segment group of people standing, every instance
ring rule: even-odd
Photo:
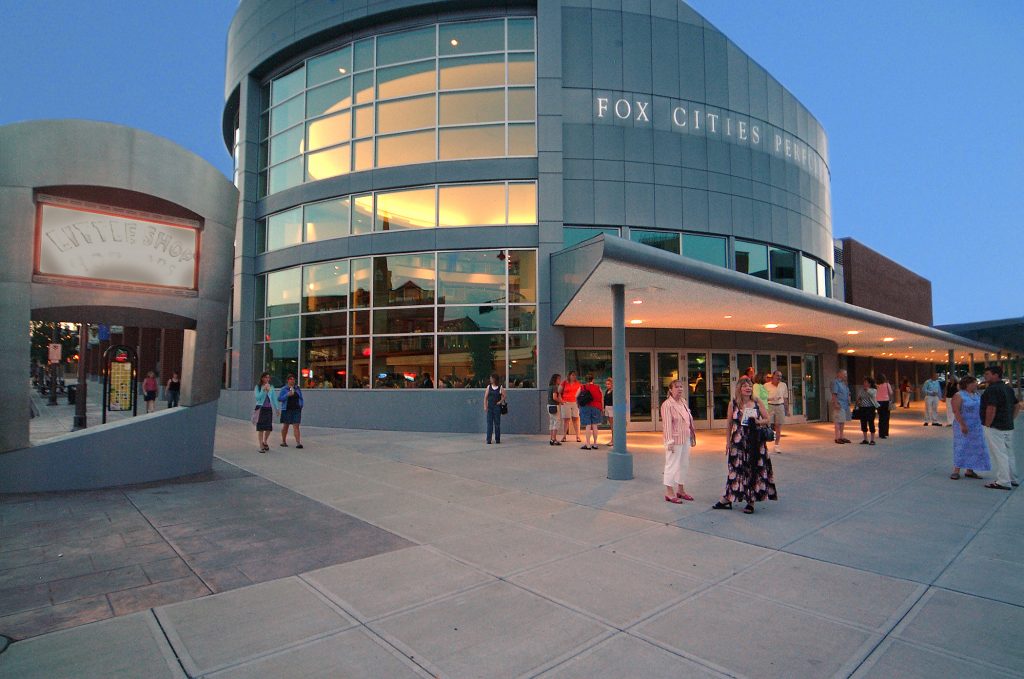
[[[979,394],[979,386],[975,377],[970,374],[959,379],[958,389],[947,406],[952,412],[955,423],[953,434],[953,470],[949,478],[959,480],[961,468],[966,478],[981,479],[978,471],[993,471],[996,479],[986,484],[985,488],[1008,491],[1019,485],[1013,439],[1014,420],[1021,410],[1021,404],[1012,388],[1002,381],[1003,372],[1000,366],[991,366],[984,371],[985,389]]]
[[[869,376],[864,378],[860,387],[853,398],[853,408],[851,412],[851,394],[845,369],[839,369],[830,389],[830,409],[834,425],[834,443],[839,444],[848,444],[853,442],[845,437],[845,423],[853,419],[859,420],[862,433],[861,445],[875,445],[876,425],[876,416],[878,423],[878,439],[889,439],[891,413],[896,390],[885,375],[879,375],[877,379]]]
[[[263,372],[260,377],[259,384],[254,388],[255,405],[252,415],[252,422],[256,427],[259,447],[257,452],[266,454],[269,450],[269,440],[273,427],[273,416],[278,413],[282,427],[280,447],[288,447],[287,438],[288,430],[292,427],[296,449],[302,449],[300,426],[301,422],[301,412],[304,404],[302,390],[296,383],[296,377],[292,374],[287,376],[286,385],[279,390],[271,384],[271,376],[269,372]]]
[[[159,385],[155,372],[151,370],[147,372],[142,384],[142,388],[146,412],[151,413],[156,411],[156,402],[158,393]],[[180,401],[181,381],[178,373],[174,372],[168,381],[165,386],[165,395],[168,408],[173,408],[178,406]]]
[[[552,374],[549,383],[546,405],[549,427],[549,445],[554,446],[565,443],[570,432],[575,432],[576,442],[585,444],[580,449],[589,450],[599,449],[598,428],[604,418],[608,420],[609,426],[614,428],[613,403],[613,379],[606,378],[603,390],[594,383],[595,378],[592,373],[586,374],[584,382],[580,382],[575,371],[568,371],[564,382],[560,374]],[[605,445],[612,446],[611,437]],[[560,427],[562,432],[560,441],[558,436]]]

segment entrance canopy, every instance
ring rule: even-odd
[[[840,355],[869,356],[946,364],[951,349],[957,362],[967,362],[973,352],[975,361],[981,362],[985,353],[1000,355],[1000,348],[926,326],[674,254],[614,236],[604,234],[552,255],[552,313],[555,325],[591,327],[612,326],[611,284],[625,285],[625,327],[695,329],[782,334],[827,339],[837,343]]]

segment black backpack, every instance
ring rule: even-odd
[[[577,404],[580,406],[586,406],[590,404],[593,400],[593,396],[590,390],[585,386],[581,386],[577,395]]]

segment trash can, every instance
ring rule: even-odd
[[[76,399],[77,385],[66,385],[67,398],[67,402],[70,406],[76,404]]]

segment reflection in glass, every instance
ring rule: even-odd
[[[436,126],[436,104],[435,95],[382,103],[377,105],[377,133],[381,134],[430,127]]]
[[[721,353],[712,353],[713,419],[718,420],[728,419],[728,409],[732,396],[732,386],[729,354]]]
[[[505,374],[504,357],[498,358],[499,353],[504,353],[505,336],[501,334],[464,334],[460,335],[438,335],[438,377],[437,384],[439,388],[483,388],[488,382],[489,376],[493,371],[501,375]]]
[[[534,33],[534,20],[530,18],[518,19],[508,19],[508,50],[533,50],[535,46]]]
[[[351,112],[346,111],[339,114],[307,123],[307,150],[312,151],[347,141],[351,138]]]
[[[508,376],[507,387],[512,388],[533,388],[537,387],[536,376],[536,334],[510,334],[508,341]],[[498,352],[500,357],[502,352]]]
[[[778,283],[792,287],[796,287],[796,269],[797,253],[792,251],[772,247],[770,251],[771,280]]]
[[[533,156],[537,154],[535,124],[509,124],[509,137],[508,156]]]
[[[343,198],[306,205],[304,214],[305,222],[305,241],[310,242],[330,239],[349,235],[350,198]]]
[[[273,342],[265,345],[264,364],[264,371],[271,373],[271,383],[275,385],[281,385],[285,383],[288,375],[298,373],[298,341],[288,341],[286,342]]]
[[[264,341],[294,339],[299,336],[299,316],[288,316],[282,318],[268,319],[264,325]]]
[[[434,299],[434,253],[423,253],[421,254],[381,256],[374,257],[374,307],[432,304]]]
[[[692,258],[711,264],[723,267],[727,266],[726,261],[726,240],[723,238],[691,234],[683,234],[683,255]]]
[[[302,126],[297,126],[279,135],[272,138],[269,145],[269,157],[270,163],[274,164],[303,152]]]
[[[342,309],[346,309],[349,290],[349,270],[348,261],[341,261],[305,266],[303,272],[303,307],[305,312],[312,312]]]
[[[343,110],[349,108],[352,102],[351,91],[351,78],[346,77],[330,84],[308,91],[306,95],[306,116],[310,118]]]
[[[266,316],[271,317],[298,313],[300,301],[300,269],[298,267],[271,273],[266,276]]]
[[[347,313],[343,312],[326,313],[307,315],[302,316],[302,337],[319,337],[344,336],[348,334],[348,322]]]
[[[370,388],[371,384],[370,375],[370,360],[371,350],[368,337],[353,337],[349,339],[348,386],[353,389],[364,388]]]
[[[437,257],[438,285],[438,302],[446,304],[479,304],[488,305],[503,304],[506,299],[506,256],[503,250],[489,250],[487,251],[472,251],[438,252]],[[499,307],[502,317],[502,327],[504,324],[504,314],[503,307]]]
[[[505,43],[504,28],[504,20],[465,22],[441,25],[439,31],[439,54],[444,55],[453,55],[504,50]]]
[[[301,242],[301,209],[297,208],[270,216],[266,221],[267,226],[266,241],[266,250],[274,250],[293,245]]]
[[[603,234],[618,236],[620,230],[616,227],[563,227],[563,241],[566,248],[586,241],[598,235]]]
[[[307,181],[320,180],[350,172],[350,152],[348,143],[337,147],[307,155]]]
[[[530,305],[513,305],[508,307],[508,323],[510,331],[536,331],[536,306]]]
[[[424,383],[424,379],[433,371],[434,351],[434,335],[425,336],[383,337],[373,337],[373,368],[372,372],[373,388],[420,388]]]
[[[801,255],[801,288],[805,291],[815,295],[818,292],[817,283],[816,262],[808,257]]]
[[[374,72],[358,73],[353,79],[353,95],[355,104],[361,104],[374,101]]]
[[[308,340],[302,342],[302,388],[306,389],[321,388],[346,388],[346,364],[347,342],[345,338],[329,339]]]
[[[657,352],[657,374],[658,396],[657,402],[659,409],[661,404],[669,395],[669,386],[675,380],[679,379],[679,354],[674,352]]]
[[[445,333],[465,333],[495,331],[505,331],[505,305],[485,305],[472,306],[442,306],[438,308],[438,331]]]
[[[352,197],[352,217],[351,221],[352,233],[354,235],[370,233],[373,228],[373,194],[360,194]]]
[[[652,422],[652,416],[651,354],[647,351],[628,353],[628,395],[629,419],[633,422]]]
[[[675,254],[680,254],[680,233],[662,231],[647,231],[635,229],[630,229],[630,240]]]
[[[828,271],[823,265],[816,263],[817,293],[819,296],[832,297],[831,286],[831,276],[828,275]]]
[[[276,105],[297,94],[303,90],[305,82],[305,68],[301,67],[286,75],[276,78],[271,85],[271,105]]]
[[[443,58],[439,61],[440,69],[440,88],[444,90],[494,86],[502,86],[505,82],[505,69],[504,56],[501,54],[480,56]]]
[[[735,247],[736,271],[749,274],[766,280],[769,278],[767,248],[765,245],[736,240]]]
[[[514,303],[537,301],[537,275],[536,252],[529,250],[509,250],[508,254],[509,300]]]
[[[376,201],[376,221],[375,230],[382,231],[417,228],[432,228],[436,226],[435,205],[435,191],[433,187],[426,189],[418,189],[377,193]]]
[[[433,333],[434,329],[434,307],[417,307],[405,309],[378,309],[373,311],[373,331],[374,335],[387,334],[410,334]]]
[[[354,311],[350,313],[350,321],[351,327],[350,334],[355,335],[370,335],[370,311]]]
[[[372,104],[360,107],[355,110],[355,114],[354,137],[363,137],[372,136],[374,129],[374,108]]]
[[[373,67],[374,63],[374,38],[368,38],[359,41],[354,44],[353,66],[355,71],[360,71]]]
[[[374,144],[372,139],[367,139],[356,142],[354,146],[354,152],[353,169],[356,171],[367,170],[373,168],[374,148]]]
[[[300,122],[304,119],[304,97],[298,96],[272,109],[271,110],[271,134],[276,134]]]
[[[268,189],[269,193],[275,193],[302,183],[303,175],[303,157],[298,157],[273,167],[269,171],[269,176]]]
[[[796,416],[803,415],[803,388],[804,382],[802,372],[802,358],[798,355],[790,356],[790,371],[787,382],[791,393],[791,414]]]
[[[434,56],[436,48],[435,26],[422,28],[384,35],[377,37],[377,66],[416,60]]]
[[[508,190],[509,207],[508,212],[508,224],[537,224],[537,187],[535,182],[529,183],[510,183]]]
[[[435,141],[435,131],[431,129],[426,131],[409,133],[377,138],[377,167],[383,167],[428,162],[436,160]]]
[[[508,84],[513,85],[531,85],[535,84],[535,58],[533,53],[528,54],[508,54]]]
[[[347,46],[343,48],[309,60],[306,67],[307,87],[311,87],[352,72],[352,46]]]
[[[689,399],[689,407],[695,420],[706,420],[708,416],[707,408],[706,353],[689,353],[687,357],[687,376]]]
[[[508,120],[512,121],[519,120],[533,121],[536,117],[536,107],[535,90],[532,88],[513,88],[509,90],[508,113]]]
[[[440,95],[440,125],[452,125],[478,123],[500,122],[505,120],[505,96],[503,88],[491,90],[477,90],[466,92],[445,93]]]
[[[371,257],[351,259],[351,288],[350,301],[352,308],[368,308],[370,304],[370,292],[372,288],[372,268]],[[368,321],[366,333],[368,332]]]
[[[475,185],[439,186],[439,226],[471,226],[504,224],[506,220],[505,210],[506,188],[504,184],[479,184]]]
[[[433,93],[436,89],[436,63],[432,60],[381,69],[377,71],[377,99],[380,100],[425,93]]]
[[[441,160],[496,156],[505,155],[505,137],[503,125],[440,129],[440,150],[439,155]]]

